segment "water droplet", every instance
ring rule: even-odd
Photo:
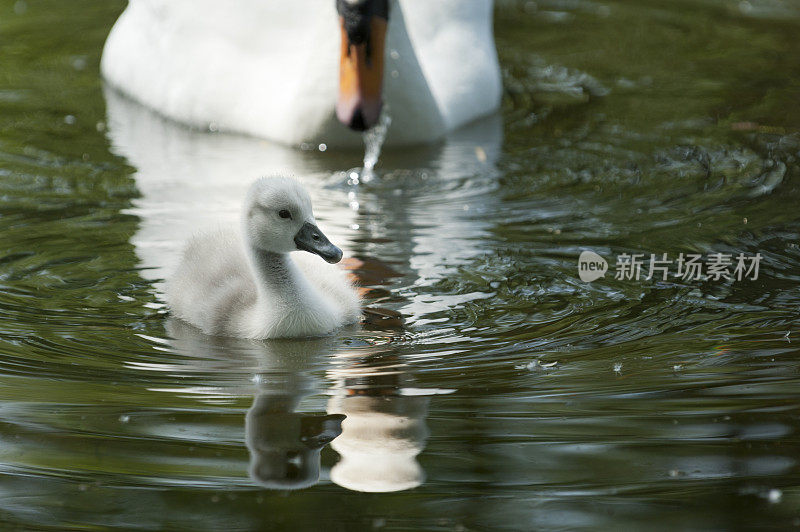
[[[322,143],[318,145],[318,150],[321,152],[325,152],[327,149],[327,145],[324,143]]]
[[[622,368],[622,363],[614,363],[613,367],[613,371],[616,373],[620,373]]]
[[[87,65],[87,59],[84,57],[75,57],[72,61],[72,65],[75,70],[77,70],[81,71],[86,69]]]
[[[395,60],[399,59],[400,55],[398,51],[394,49],[393,48],[390,52],[390,57]]]
[[[782,498],[782,490],[774,488],[767,493],[767,498],[769,502],[774,504],[780,502]]]
[[[353,224],[351,224],[350,227],[353,230],[358,230],[360,227],[360,225],[355,223]]]
[[[677,372],[678,371],[682,370],[682,366],[681,364],[677,364],[673,366],[673,370]]]
[[[124,415],[124,414],[119,416],[119,421],[122,423],[128,423],[130,420],[130,416],[128,415]]]
[[[64,118],[64,122],[69,125],[71,125],[75,124],[76,120],[76,117],[73,115],[66,115]]]
[[[101,132],[105,131],[106,127],[106,126],[105,122],[101,121],[98,121],[95,126],[97,131],[100,132]]]
[[[517,369],[525,369],[531,371],[541,371],[551,369],[555,369],[559,363],[556,361],[548,363],[542,363],[539,359],[535,359],[530,362],[526,364],[520,366],[516,366]]]

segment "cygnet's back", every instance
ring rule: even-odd
[[[198,327],[207,334],[255,338],[298,337],[325,335],[339,327],[358,321],[360,312],[358,296],[342,271],[331,264],[341,260],[341,250],[329,242],[316,225],[307,193],[297,182],[288,178],[261,178],[251,188],[247,197],[241,234],[231,230],[219,230],[198,235],[190,240],[173,277],[168,280],[166,292],[167,301],[174,315]],[[309,254],[288,254],[297,250],[308,251],[320,257]]]

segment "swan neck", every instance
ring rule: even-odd
[[[251,256],[253,260],[258,281],[258,288],[261,293],[266,292],[271,298],[282,297],[289,300],[297,298],[300,294],[298,272],[288,254],[265,251],[251,247]]]

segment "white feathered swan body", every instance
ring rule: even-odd
[[[294,0],[282,2],[259,0],[132,0],[116,23],[105,44],[101,67],[104,78],[117,89],[176,121],[199,127],[240,132],[292,145],[316,141],[332,144],[361,144],[360,136],[338,123],[334,112],[340,81],[341,30],[335,0]],[[429,142],[468,122],[498,110],[502,88],[492,26],[492,0],[389,0],[389,15],[382,69],[383,97],[393,121],[386,143],[401,144]],[[365,0],[343,0],[352,5]]]
[[[274,177],[260,179],[250,188],[245,207],[242,232],[223,229],[201,234],[190,240],[174,275],[167,281],[166,297],[173,315],[197,327],[207,334],[259,339],[289,337],[308,337],[325,335],[342,326],[357,322],[361,314],[358,296],[342,270],[309,253],[289,253],[299,249],[318,254],[330,263],[341,259],[341,251],[330,243],[316,226],[307,192],[294,179]]]

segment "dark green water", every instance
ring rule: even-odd
[[[346,185],[346,169],[360,166],[360,153],[285,149],[259,140],[187,131],[103,90],[97,67],[104,38],[125,3],[116,1],[1,0],[0,13],[0,520],[3,529],[348,530],[716,529],[783,528],[800,525],[800,210],[800,4],[788,0],[635,2],[572,0],[498,3],[496,29],[506,91],[501,117],[470,126],[438,146],[383,153],[376,180],[356,188]],[[324,340],[262,343],[207,338],[169,320],[159,295],[160,281],[186,235],[208,221],[233,219],[244,186],[258,174],[292,170],[312,191],[319,218],[336,242],[364,263],[356,270],[369,290],[366,303],[403,312],[407,327],[349,330]],[[758,280],[615,280],[614,261],[622,253],[762,255]],[[607,276],[588,284],[578,278],[577,255],[591,249],[612,263]],[[317,484],[314,454],[299,436],[325,440],[335,435],[336,413],[345,414],[344,433],[322,450]],[[291,477],[299,490],[274,489],[280,475]]]

